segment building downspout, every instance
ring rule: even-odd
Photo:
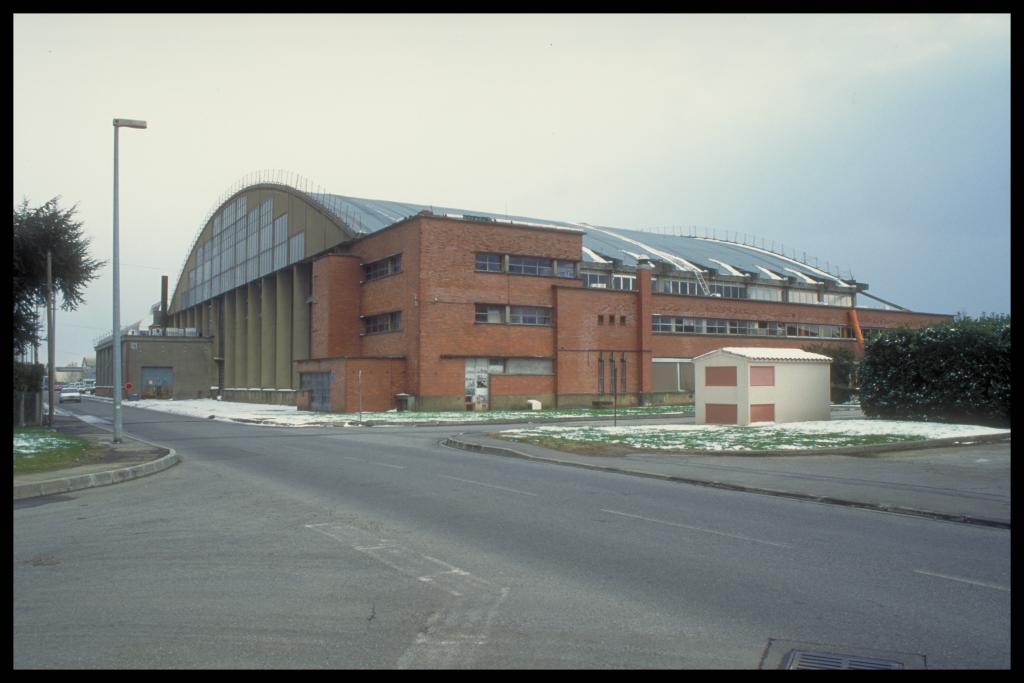
[[[856,309],[851,307],[848,311],[848,315],[850,323],[853,328],[857,343],[857,356],[862,358],[864,351],[864,339],[861,327],[860,327]]]
[[[653,339],[652,322],[652,263],[647,260],[640,260],[637,265],[638,307],[637,323],[638,359],[639,394],[638,399],[639,405],[649,405],[653,388],[652,371],[652,343]]]

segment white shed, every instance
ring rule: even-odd
[[[832,359],[827,356],[795,349],[748,347],[724,347],[693,358],[696,424],[728,424],[747,425],[753,422],[786,422],[830,419],[830,364]]]

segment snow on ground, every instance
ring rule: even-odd
[[[864,419],[843,419],[839,420],[787,423],[759,423],[746,427],[682,424],[636,425],[617,427],[550,426],[503,430],[502,434],[514,438],[518,435],[542,433],[569,439],[585,437],[590,440],[612,441],[629,437],[650,437],[663,443],[662,448],[673,448],[671,437],[706,437],[708,449],[738,447],[737,434],[746,442],[759,433],[776,441],[787,441],[787,434],[792,436],[792,445],[778,447],[808,448],[797,444],[815,442],[815,435],[821,435],[817,442],[824,446],[839,433],[848,438],[871,436],[918,439],[962,438],[1010,432],[981,426]],[[149,400],[125,401],[126,406],[157,410],[199,419],[213,419],[279,426],[345,426],[358,424],[358,414],[335,414],[300,411],[292,406],[255,404],[221,401],[212,399],[174,400]],[[546,410],[541,414],[520,411],[476,413],[363,412],[363,422],[417,422],[430,421],[455,423],[485,419],[512,419],[580,417],[580,412],[564,413]],[[111,402],[108,398],[89,397],[93,400]]]
[[[967,438],[995,434],[1009,434],[1009,430],[969,425],[862,419],[844,419],[840,420],[782,423],[757,423],[744,427],[725,425],[664,424],[620,427],[575,425],[569,426],[548,426],[503,430],[498,435],[512,440],[534,436],[547,436],[566,440],[622,444],[647,449],[740,450],[798,450],[914,440],[927,440],[947,438]]]
[[[398,411],[351,413],[343,414],[299,411],[294,406],[255,404],[202,399],[178,400],[144,399],[122,402],[124,406],[156,410],[201,419],[212,419],[290,427],[321,426],[354,426],[361,422],[389,423],[434,422],[452,423],[507,420],[512,421],[525,421],[529,419],[548,419],[586,416],[586,411],[571,411],[545,410],[541,412],[526,411],[493,411],[483,412],[461,411],[435,412]],[[640,412],[636,408],[619,408],[619,418]],[[677,412],[691,412],[692,408],[685,406],[660,408]],[[95,400],[111,403],[111,399],[99,397],[90,397]]]
[[[15,433],[13,437],[13,453],[17,455],[30,455],[71,445],[75,443],[55,432],[51,433],[41,433],[37,431],[25,433]]]

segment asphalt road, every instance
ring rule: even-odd
[[[178,450],[182,463],[158,475],[113,486],[14,504],[13,660],[15,668],[755,668],[776,665],[777,644],[842,654],[872,656],[930,668],[1004,668],[1010,666],[1010,531],[734,492],[464,452],[437,445],[453,428],[281,429],[198,420],[124,407],[125,432]],[[88,401],[72,411],[109,417],[109,406]]]

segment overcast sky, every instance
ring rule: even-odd
[[[510,15],[14,15],[13,19],[13,201],[38,205],[59,194],[64,207],[76,204],[95,258],[109,261],[77,312],[57,314],[57,365],[94,355],[93,340],[112,330],[112,118],[145,119],[150,128],[120,133],[121,323],[142,319],[160,296],[160,275],[169,275],[173,292],[189,248],[205,217],[245,175],[269,168],[297,173],[333,193],[638,229],[677,226],[758,236],[869,284],[869,292],[916,311],[972,314],[1010,311],[1010,15]]]

